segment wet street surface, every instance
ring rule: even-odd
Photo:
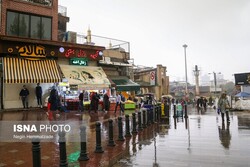
[[[188,166],[197,167],[243,167],[250,166],[250,112],[246,111],[237,112],[230,112],[230,123],[223,123],[220,116],[213,109],[209,109],[205,112],[198,113],[194,108],[188,107],[188,118],[179,117],[174,120],[172,112],[170,118],[161,120],[161,122],[150,125],[138,133],[134,134],[130,137],[125,137],[125,141],[118,141],[117,115],[114,115],[113,111],[106,113],[102,112],[96,113],[85,113],[71,112],[63,115],[67,120],[71,120],[72,124],[79,124],[84,123],[87,128],[87,149],[89,160],[79,162],[78,159],[80,152],[80,143],[76,142],[66,142],[68,166],[73,167],[87,166],[92,167],[103,166],[126,167],[138,166],[143,167],[151,166],[155,167],[159,166],[164,167],[184,167]],[[12,167],[16,166],[23,167],[32,167],[32,144],[27,142],[0,142],[0,167]],[[47,167],[58,167],[60,161],[58,140],[52,142],[41,142],[41,165]],[[5,121],[18,120],[30,120],[34,121],[47,120],[44,110],[35,110],[37,111],[14,112],[12,111],[1,113],[0,118]],[[95,153],[96,141],[95,125],[96,121],[101,122],[101,132],[103,153]],[[107,146],[108,130],[108,119],[114,120],[114,133],[115,147]],[[125,125],[123,127],[125,133]]]
[[[154,137],[149,140],[142,140],[130,147],[130,155],[120,160],[114,167],[130,167],[134,166],[149,167],[196,167],[243,167],[250,166],[250,120],[250,116],[248,112],[230,112],[230,123],[223,123],[220,116],[213,110],[208,109],[208,111],[201,113],[196,113],[194,108],[187,119],[176,118],[176,122],[172,117],[169,123],[159,125],[157,130],[154,133]]]

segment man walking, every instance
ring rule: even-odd
[[[44,108],[42,106],[42,86],[41,88],[40,83],[37,83],[36,90],[36,94],[38,107]]]
[[[120,111],[123,112],[124,112],[121,99],[121,95],[122,94],[118,93],[116,95],[116,101],[115,112],[113,113],[117,114],[116,113],[118,105],[120,107]]]
[[[28,108],[28,98],[29,92],[25,85],[23,85],[23,87],[19,94],[19,95],[21,98],[23,106],[23,108]]]

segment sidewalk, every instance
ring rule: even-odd
[[[129,151],[130,146],[142,139],[148,139],[152,138],[151,132],[156,128],[157,124],[153,124],[148,127],[142,131],[138,132],[138,134],[134,134],[130,137],[123,137],[126,139],[123,141],[118,141],[118,120],[119,112],[115,116],[112,110],[106,113],[100,111],[97,113],[80,113],[73,111],[69,112],[71,113],[66,113],[66,118],[70,120],[75,123],[82,122],[86,123],[87,127],[86,131],[87,135],[87,156],[89,157],[89,161],[77,161],[80,153],[80,143],[76,142],[66,142],[66,149],[68,162],[68,166],[73,167],[79,167],[77,166],[86,167],[102,167],[111,166],[117,162],[121,158],[129,154],[130,150]],[[0,167],[12,167],[16,166],[21,167],[32,167],[32,143],[24,143],[18,142],[14,143],[2,142],[0,144]],[[50,167],[58,167],[60,162],[59,157],[59,146],[57,142],[46,142],[48,143],[40,142],[41,154],[41,166]],[[23,111],[8,111],[3,112],[0,118],[4,121],[19,120],[26,120],[30,121],[39,120],[47,120],[45,110],[41,109],[31,109]],[[96,138],[95,125],[98,120],[101,124],[101,146],[104,153],[95,153],[96,147]],[[114,124],[113,133],[114,131],[113,138],[116,146],[108,146],[108,136],[109,128],[108,122],[109,118],[113,120],[113,126]],[[124,131],[123,136],[125,136],[125,129],[124,114],[123,117],[123,129]],[[130,124],[131,132],[133,127]],[[131,115],[130,118],[132,120]]]
[[[173,119],[173,112],[168,122],[164,122],[152,124],[137,134],[134,134],[130,137],[125,137],[124,141],[118,141],[118,122],[117,117],[114,116],[113,111],[106,113],[101,112],[88,114],[86,113],[80,114],[76,112],[70,112],[66,118],[74,123],[86,123],[87,127],[87,151],[88,161],[78,161],[80,150],[80,142],[66,142],[67,159],[69,167],[105,167],[109,166],[118,167],[130,167],[134,166],[143,167],[162,166],[181,167],[185,166],[200,167],[208,167],[212,166],[225,167],[242,167],[249,166],[250,149],[250,112],[230,112],[230,124],[222,123],[221,119],[213,109],[209,109],[205,112],[198,113],[194,108],[188,107],[188,119],[180,118]],[[32,143],[14,143],[0,142],[0,167],[32,167]],[[41,142],[41,167],[58,167],[60,162],[59,157],[59,147],[58,142]],[[96,139],[95,124],[97,120],[101,123],[101,144],[103,153],[95,153],[96,147]],[[108,146],[108,120],[113,118],[114,130],[114,140],[116,145],[114,147]],[[44,111],[40,110],[28,111],[26,119],[29,120],[46,119]],[[3,113],[3,120],[22,120],[23,116],[22,112],[13,112]],[[125,136],[125,122],[123,124],[124,136]]]

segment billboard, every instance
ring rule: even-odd
[[[238,74],[234,74],[235,78],[235,85],[250,85],[250,73],[242,73]]]

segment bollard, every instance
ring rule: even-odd
[[[139,110],[138,115],[138,129],[140,132],[143,128],[142,125],[141,116],[141,112]]]
[[[67,158],[66,148],[66,144],[65,139],[66,141],[65,136],[65,132],[63,131],[61,131],[58,133],[59,137],[59,142],[60,158],[60,165],[58,166],[63,167],[68,167]]]
[[[151,109],[149,109],[151,108],[147,109],[147,125],[150,125],[151,123]]]
[[[161,118],[161,112],[162,108],[161,105],[158,105],[158,119],[160,122]]]
[[[155,108],[154,112],[155,110],[154,115],[154,121],[157,122],[158,122],[158,115],[157,117],[158,113],[157,115],[158,111],[158,104],[157,106],[156,104]]]
[[[168,118],[170,115],[170,105],[168,104],[166,104],[166,114],[165,114]]]
[[[126,135],[124,136],[129,137],[131,137],[132,136],[130,132],[130,124],[129,115],[125,115],[126,129]]]
[[[177,129],[177,117],[175,117],[174,120],[174,129]]]
[[[81,144],[80,142],[81,149],[80,154],[78,160],[81,161],[85,161],[89,160],[89,157],[87,155],[86,138],[86,127],[83,125],[81,125],[80,128],[80,134]]]
[[[187,105],[186,103],[184,107],[185,111],[185,116],[183,117],[188,118],[187,111]]]
[[[153,106],[151,116],[151,123],[154,124],[155,122],[155,115],[154,117],[155,110],[155,106]]]
[[[118,118],[118,128],[119,132],[117,133],[119,133],[118,137],[118,141],[124,141],[125,140],[123,134],[123,129],[122,125],[123,127],[122,122],[122,118],[120,115]]]
[[[147,127],[146,122],[146,112],[148,111],[144,110],[143,111],[143,126],[142,124],[143,128],[146,128]]]
[[[132,113],[132,117],[133,127],[132,133],[136,134],[137,133],[136,122],[136,114],[134,113]]]
[[[40,145],[40,140],[38,139],[33,139],[32,142],[32,147],[33,163],[33,167],[41,167],[41,160]]]
[[[176,118],[177,117],[176,110],[176,105],[174,103],[174,113],[173,117]]]
[[[96,122],[96,146],[95,153],[103,153],[104,152],[101,145],[101,127],[99,126],[101,126],[100,122]]]
[[[109,121],[109,139],[108,146],[115,146],[115,144],[113,138],[113,120],[111,119],[109,119],[108,123]]]
[[[157,106],[156,109],[157,107],[156,112],[156,116],[157,122],[159,122],[161,118],[162,117],[158,114],[162,111],[160,111],[159,112],[160,108],[158,104]]]
[[[188,121],[187,123],[188,120],[186,116],[185,119],[185,129],[188,129]]]

